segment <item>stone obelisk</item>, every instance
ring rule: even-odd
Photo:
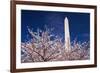
[[[71,47],[70,42],[70,37],[69,26],[69,22],[67,17],[65,17],[64,21],[65,33],[65,49],[66,51],[70,51],[71,48],[70,45]]]

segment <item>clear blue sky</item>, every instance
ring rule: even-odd
[[[31,37],[28,32],[27,27],[27,26],[34,31],[36,31],[39,27],[39,29],[44,30],[44,28],[45,24],[48,28],[49,26],[49,29],[54,28],[53,32],[51,33],[57,35],[63,38],[64,40],[64,18],[67,17],[68,17],[69,21],[69,25],[71,40],[72,42],[76,37],[78,41],[89,41],[90,39],[90,14],[88,13],[78,13],[72,12],[74,13],[70,12],[55,12],[51,11],[53,12],[49,11],[36,11],[26,10],[22,10],[21,13],[21,41],[23,42],[28,40],[32,38]]]

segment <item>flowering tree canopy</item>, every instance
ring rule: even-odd
[[[42,30],[38,29],[37,32],[33,32],[32,30],[28,28],[28,30],[29,34],[33,37],[28,41],[26,42],[22,42],[21,45],[21,61],[22,63],[31,62],[40,62],[55,61],[60,61],[75,60],[84,60],[89,59],[89,42],[76,42],[76,41],[75,39],[72,43],[71,41],[71,49],[70,51],[66,51],[65,46],[65,44],[59,36],[55,36],[50,33],[49,29],[45,28],[47,29],[44,31],[40,31]],[[52,30],[51,32],[53,32]]]

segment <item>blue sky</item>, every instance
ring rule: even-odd
[[[49,29],[53,28],[54,29],[52,33],[52,34],[57,35],[63,38],[64,40],[64,18],[67,17],[68,17],[69,22],[70,36],[72,42],[75,38],[79,41],[89,41],[90,39],[90,14],[88,13],[78,13],[72,12],[74,13],[70,12],[61,12],[47,11],[43,11],[27,10],[21,10],[21,42],[24,42],[31,39],[31,35],[30,37],[29,33],[27,29],[27,26],[35,32],[38,28],[42,30],[44,30],[44,26],[46,25]]]

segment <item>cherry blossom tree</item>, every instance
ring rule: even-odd
[[[33,32],[32,30],[28,28],[28,30],[29,34],[33,37],[28,41],[26,42],[22,42],[21,45],[21,61],[22,63],[29,62],[40,62],[55,61],[60,61],[75,60],[84,60],[89,59],[89,42],[85,42],[81,43],[80,42],[76,42],[76,40],[73,41],[71,45],[71,49],[70,51],[66,51],[65,49],[65,45],[63,41],[62,43],[62,38],[58,37],[60,36],[56,36],[50,33],[53,32],[46,28],[46,29],[47,30],[43,31],[39,29],[37,29],[37,32]]]

